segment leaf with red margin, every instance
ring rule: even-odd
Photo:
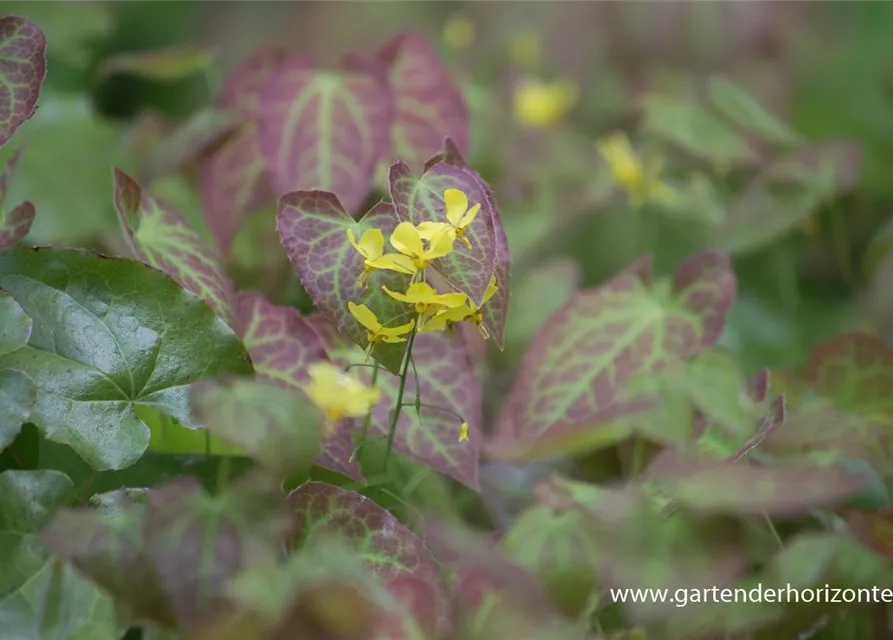
[[[17,16],[0,17],[0,145],[5,144],[13,135],[17,129],[33,115],[46,72],[46,38],[36,24],[25,18]]]
[[[714,344],[719,338],[735,292],[735,278],[727,258],[721,254],[706,251],[689,259],[678,268],[671,281],[662,281],[647,287],[636,271],[626,270],[598,288],[578,292],[565,307],[551,318],[536,335],[524,359],[514,387],[506,399],[496,429],[501,436],[520,440],[537,439],[553,426],[568,422],[585,423],[620,401],[622,390],[635,374],[658,371],[678,359],[690,356]]]
[[[294,545],[303,548],[339,538],[356,550],[362,560],[384,583],[395,587],[394,595],[406,595],[402,579],[409,576],[423,582],[433,603],[413,597],[411,604],[421,620],[429,618],[434,609],[438,637],[450,631],[449,602],[438,564],[425,546],[424,542],[391,514],[360,494],[320,482],[307,482],[288,495],[288,505],[294,511],[295,522]]]
[[[495,240],[495,262],[494,271],[498,284],[497,292],[483,308],[483,323],[495,340],[500,349],[504,348],[506,318],[508,314],[510,291],[510,276],[511,256],[506,232],[502,222],[499,208],[489,186],[478,173],[467,166],[457,146],[450,138],[445,138],[442,152],[428,161],[423,169],[427,171],[440,162],[468,171],[475,177],[486,194],[493,213],[493,225]]]
[[[412,170],[420,170],[425,161],[441,149],[444,138],[449,136],[464,154],[468,148],[468,113],[461,94],[426,37],[420,33],[412,31],[399,34],[379,49],[377,56],[388,68],[388,76],[395,95],[396,111],[392,134],[392,155],[407,163]]]
[[[135,180],[119,169],[114,169],[115,207],[124,232],[135,254],[143,261],[169,275],[183,287],[201,298],[237,332],[239,327],[232,302],[234,297],[232,285],[216,254],[186,222],[181,215],[168,207],[165,203],[145,192]]]
[[[406,306],[382,292],[382,285],[394,291],[405,291],[409,281],[409,276],[379,269],[369,275],[365,288],[357,287],[356,281],[364,271],[364,258],[351,246],[346,231],[351,229],[358,240],[367,229],[378,228],[387,239],[398,223],[393,206],[381,201],[358,221],[347,213],[335,195],[324,191],[301,191],[287,194],[280,198],[277,219],[277,228],[287,254],[303,285],[319,310],[335,321],[339,332],[365,348],[367,344],[367,333],[349,312],[348,302],[367,305],[385,326],[398,326],[411,320]],[[372,354],[387,370],[398,375],[405,348],[405,343],[380,343],[376,344]]]
[[[869,420],[887,424],[893,423],[893,349],[880,338],[866,333],[851,333],[838,336],[820,345],[811,353],[804,370],[804,376],[808,384],[822,397],[831,401],[841,410],[862,416]]]
[[[448,475],[476,491],[479,490],[479,459],[482,442],[483,415],[480,383],[470,362],[467,347],[460,334],[451,335],[445,332],[418,333],[412,350],[419,381],[418,388],[412,368],[408,373],[403,402],[408,403],[403,409],[395,431],[394,449],[411,459]],[[347,342],[327,319],[320,316],[310,318],[323,341],[330,358],[338,365],[345,366],[363,361],[362,351]],[[399,377],[380,370],[377,383],[383,394],[383,400],[374,407],[370,433],[385,437],[389,432],[390,410],[395,406],[398,393]],[[421,407],[418,414],[413,404],[417,387],[422,404],[437,406],[462,415],[470,425],[468,442],[458,442],[460,420],[451,414],[429,407]],[[371,383],[371,374],[367,366],[356,373],[364,382]]]
[[[322,71],[302,59],[290,58],[277,67],[264,86],[258,111],[258,129],[260,146],[277,191],[283,193],[300,190],[318,189],[333,192],[349,212],[353,212],[362,204],[370,190],[376,166],[388,153],[394,113],[394,100],[383,70],[377,61],[359,56],[346,58],[340,71]]]
[[[466,228],[465,235],[471,244],[471,250],[457,240],[451,253],[432,262],[434,269],[442,275],[449,285],[459,291],[466,293],[474,304],[480,303],[496,268],[496,234],[495,229],[496,209],[486,187],[470,170],[443,163],[435,164],[419,178],[413,176],[407,165],[400,161],[391,166],[389,176],[390,194],[400,221],[409,221],[416,225],[426,221],[446,222],[443,194],[446,189],[458,189],[466,194],[470,206],[480,203],[481,208],[473,223]],[[504,287],[500,281],[497,286]]]
[[[257,378],[298,390],[307,379],[306,368],[310,363],[327,359],[324,344],[310,323],[293,308],[274,305],[257,292],[243,291],[238,294],[236,301],[237,316],[244,332],[242,341],[252,358]],[[358,461],[350,460],[354,447],[348,423],[344,420],[325,441],[316,463],[328,469],[341,473],[360,482],[364,480]]]
[[[6,164],[0,177],[0,250],[14,245],[28,234],[35,216],[35,208],[33,204],[27,201],[17,205],[7,212],[5,200],[13,175],[24,148],[20,146]]]
[[[200,168],[200,187],[203,206],[209,225],[223,255],[228,255],[232,243],[247,215],[276,199],[259,145],[256,120],[262,86],[285,57],[284,49],[272,47],[259,51],[234,70],[227,79],[218,106],[221,110],[238,112],[246,120],[229,138],[202,161]]]

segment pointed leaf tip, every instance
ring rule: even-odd
[[[7,16],[0,19],[0,56],[4,60],[0,72],[0,145],[4,144],[11,138],[18,128],[32,116],[36,107],[40,91],[46,72],[46,37],[33,21],[18,16]]]

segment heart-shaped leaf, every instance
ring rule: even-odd
[[[234,70],[227,79],[219,103],[219,108],[241,114],[245,120],[236,132],[202,162],[200,169],[201,197],[206,217],[222,254],[228,255],[232,243],[247,215],[275,200],[270,178],[259,144],[257,120],[261,91],[270,76],[286,56],[284,51],[276,46],[259,51]]]
[[[367,197],[377,163],[388,153],[394,110],[393,94],[388,86],[384,70],[377,61],[355,56],[345,61],[340,71],[323,71],[298,58],[286,59],[271,75],[262,92],[259,109],[259,142],[277,193],[317,189],[334,193],[349,212],[354,212]]]
[[[232,301],[234,297],[233,287],[216,254],[187,223],[182,216],[158,199],[143,191],[137,182],[121,170],[115,169],[114,174],[115,205],[121,225],[136,255],[145,262],[169,275],[183,287],[206,301],[230,327],[237,331],[239,327]]]
[[[34,112],[46,71],[46,38],[37,25],[25,18],[17,16],[7,16],[0,19],[0,105],[0,146],[6,143],[20,126],[31,117]]]
[[[134,413],[134,405],[147,405],[168,414],[185,426],[193,426],[188,413],[188,386],[202,377],[252,372],[247,353],[232,331],[200,300],[180,288],[171,278],[138,262],[77,250],[15,248],[0,254],[0,285],[34,320],[29,345],[0,357],[0,368],[17,369],[31,377],[39,391],[31,419],[48,439],[69,445],[95,469],[120,469],[134,463],[148,446],[149,429]]]
[[[393,272],[378,270],[371,274],[364,289],[355,284],[364,270],[364,260],[348,241],[347,230],[351,229],[358,240],[367,229],[377,228],[387,239],[398,223],[393,206],[381,202],[357,222],[346,212],[335,195],[321,191],[302,191],[287,194],[280,199],[277,227],[289,258],[307,291],[320,311],[335,321],[338,331],[362,347],[367,345],[367,333],[349,312],[348,303],[366,304],[384,326],[399,326],[409,321],[410,315],[405,305],[385,294],[381,286],[386,286],[393,291],[405,291],[410,277]],[[393,344],[378,342],[371,355],[392,373],[398,374],[405,347],[403,343]]]
[[[410,31],[399,34],[381,47],[377,56],[388,66],[388,76],[395,95],[396,111],[392,134],[392,155],[403,161],[414,171],[419,171],[428,158],[440,151],[445,138],[449,137],[463,154],[468,151],[468,114],[461,94],[426,37],[422,33]]]

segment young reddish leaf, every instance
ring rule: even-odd
[[[424,542],[387,511],[362,495],[320,482],[307,482],[291,493],[288,502],[295,515],[294,541],[302,547],[309,548],[316,544],[340,538],[356,550],[368,568],[394,589],[393,596],[408,596],[407,591],[401,586],[406,575],[416,579],[427,588],[423,593],[433,600],[425,602],[416,594],[409,603],[420,619],[430,618],[432,609],[436,614],[438,636],[449,631],[449,603],[438,565],[425,546]]]
[[[227,79],[218,106],[221,110],[239,113],[245,120],[235,133],[203,160],[200,169],[201,194],[204,212],[222,255],[228,255],[231,244],[248,214],[275,200],[275,196],[258,140],[257,119],[261,90],[269,77],[285,57],[284,51],[278,48],[267,48],[260,51],[234,70]]]
[[[172,46],[164,49],[133,53],[123,53],[115,55],[105,60],[98,73],[100,79],[113,75],[122,73],[157,81],[178,81],[206,71],[213,62],[213,53],[206,46],[185,44]]]
[[[119,219],[134,252],[141,260],[171,276],[183,287],[203,299],[226,321],[229,326],[238,332],[238,324],[232,301],[234,296],[232,285],[220,263],[218,257],[189,226],[180,214],[172,210],[163,202],[144,192],[135,180],[119,169],[114,170],[115,205]]]
[[[711,345],[718,339],[735,292],[735,279],[728,260],[720,254],[704,253],[691,258],[680,266],[671,282],[659,282],[649,288],[632,272],[622,272],[600,287],[579,292],[540,329],[523,361],[515,386],[506,399],[496,429],[503,437],[536,440],[554,425],[569,422],[582,424],[592,420],[621,399],[621,392],[634,375],[657,371],[680,358],[690,356]]]
[[[446,222],[446,208],[444,200],[444,191],[451,188],[463,191],[468,199],[469,206],[480,204],[480,210],[474,221],[465,231],[466,238],[470,241],[471,250],[459,241],[455,242],[452,253],[431,263],[451,287],[467,294],[474,304],[480,304],[496,267],[495,207],[484,184],[469,170],[443,163],[436,164],[417,179],[403,162],[398,162],[391,166],[389,175],[390,193],[400,220],[418,224],[425,221]],[[502,283],[497,281],[497,286],[502,287]]]
[[[17,16],[0,17],[0,145],[5,144],[20,126],[33,115],[46,71],[46,38],[37,25],[25,18]]]
[[[270,304],[259,292],[245,291],[237,295],[237,312],[239,321],[244,330],[243,341],[251,356],[257,377],[293,389],[300,389],[302,383],[307,380],[306,368],[310,363],[327,358],[324,344],[310,323],[293,308]],[[358,481],[364,480],[357,460],[350,460],[354,447],[348,423],[343,421],[325,441],[321,452],[316,462],[321,466],[346,475]]]
[[[375,61],[353,57],[338,72],[317,70],[304,60],[287,58],[272,74],[263,89],[258,113],[260,147],[271,173],[276,190],[280,193],[302,190],[315,189],[333,192],[349,211],[353,212],[360,206],[368,194],[377,163],[388,154],[394,111],[393,96],[381,69]]]
[[[412,170],[419,171],[427,158],[440,151],[444,139],[448,135],[463,155],[468,149],[468,114],[461,94],[425,36],[417,32],[405,32],[398,35],[379,49],[378,56],[387,66],[390,82],[395,94],[396,112],[392,135],[392,155],[407,163]]]
[[[6,204],[6,198],[13,174],[23,151],[24,147],[20,146],[7,162],[0,177],[0,250],[14,245],[28,234],[35,216],[35,206],[29,202],[24,202],[7,211]]]
[[[364,270],[364,259],[350,244],[346,231],[350,228],[358,240],[367,229],[378,228],[387,239],[398,223],[393,206],[382,202],[378,204],[357,222],[344,209],[336,196],[325,191],[302,191],[287,194],[280,199],[277,227],[289,258],[305,288],[320,311],[335,321],[339,332],[365,348],[367,344],[367,332],[349,312],[348,302],[367,305],[383,325],[398,326],[409,321],[410,317],[407,307],[384,293],[381,286],[386,286],[393,291],[405,291],[409,281],[409,276],[379,269],[371,274],[364,289],[355,284]],[[374,347],[373,356],[389,371],[398,374],[406,344],[380,342]]]

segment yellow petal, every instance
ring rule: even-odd
[[[390,242],[395,249],[401,253],[408,256],[421,256],[424,250],[421,236],[415,226],[409,222],[401,222],[395,229],[390,238]]]
[[[480,203],[477,203],[466,212],[457,225],[458,227],[465,228],[469,226],[474,220],[480,211],[481,205]]]
[[[412,304],[419,303],[432,302],[436,301],[438,294],[436,290],[425,282],[418,282],[410,285],[405,294],[391,291],[385,286],[382,287],[386,294],[399,301]]]
[[[369,229],[363,235],[360,240],[358,249],[362,255],[371,260],[377,259],[382,255],[384,247],[384,240],[382,232],[378,229]]]
[[[357,242],[354,234],[352,229],[348,228],[346,232],[348,237],[349,241],[356,251],[365,257],[368,257],[364,254],[363,250]]]
[[[456,189],[446,189],[444,192],[444,200],[446,208],[446,217],[453,226],[458,226],[459,222],[466,211],[468,207],[468,202],[466,194],[460,190]]]
[[[425,251],[424,256],[427,260],[431,260],[448,255],[453,250],[453,246],[455,239],[455,233],[452,229],[449,231],[445,231],[437,235],[431,239],[429,248]]]
[[[360,324],[367,329],[373,332],[377,332],[383,327],[375,315],[365,304],[357,305],[350,301],[348,303],[349,311]]]
[[[488,301],[494,296],[498,289],[495,276],[492,276],[487,288],[482,299],[482,305]]]
[[[414,274],[416,270],[415,266],[412,261],[408,256],[400,254],[386,254],[375,260],[368,261],[367,265],[375,269],[389,270],[410,275]]]
[[[465,304],[467,299],[466,294],[458,292],[442,294],[437,296],[435,303],[448,308],[454,308],[459,307]]]
[[[429,221],[425,221],[416,226],[423,240],[430,241],[435,235],[452,227],[447,223]]]
[[[467,422],[463,422],[460,426],[459,433],[459,437],[457,441],[462,442],[468,441],[468,434],[470,426]]]
[[[382,327],[378,332],[385,338],[403,335],[409,333],[415,325],[415,320],[412,320],[408,323],[395,327]]]
[[[382,335],[380,338],[382,342],[394,344],[392,343],[399,343],[406,342],[408,338],[404,335],[402,336],[390,335]]]
[[[389,296],[401,302],[412,304],[417,302],[407,294],[392,291],[385,286],[382,286],[382,290]]]

